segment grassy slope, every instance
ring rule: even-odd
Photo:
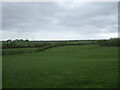
[[[28,54],[14,55],[3,56],[3,87],[6,88],[22,88],[42,88],[53,87],[51,88],[60,87],[70,87],[68,88],[75,87],[79,87],[83,88],[96,87],[100,88],[105,87],[103,88],[112,87],[117,87],[117,48],[115,47],[105,47],[95,46],[91,46],[87,45],[89,46],[68,46],[53,48],[47,50],[43,52],[37,53]]]

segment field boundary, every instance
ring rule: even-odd
[[[86,45],[90,45],[88,44],[68,44],[64,45],[57,45],[49,46],[45,46],[38,48],[36,49],[38,50],[32,51],[33,50],[29,51],[23,51],[21,50],[17,52],[13,52],[7,53],[3,50],[2,51],[2,55],[11,55],[22,54],[26,54],[33,53],[42,52],[48,49],[57,47],[68,46],[75,46]],[[17,48],[16,47],[16,49],[17,49]],[[26,49],[26,48],[25,47],[25,49]]]

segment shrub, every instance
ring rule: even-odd
[[[120,38],[112,38],[108,40],[99,40],[98,43],[99,45],[104,46],[120,46]]]

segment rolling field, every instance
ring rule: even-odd
[[[3,56],[3,88],[115,88],[117,87],[118,79],[118,54],[117,47],[105,47],[94,45],[86,45],[82,46],[65,46],[48,49],[43,52],[26,54],[11,55],[7,55]]]

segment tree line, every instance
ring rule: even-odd
[[[8,48],[34,48],[49,47],[55,47],[69,45],[84,45],[97,44],[103,46],[120,46],[120,38],[112,38],[108,40],[91,40],[91,42],[86,43],[82,43],[79,41],[80,42],[76,41],[69,41],[71,40],[67,41],[34,41],[24,40],[20,39],[12,40],[3,41],[2,46],[3,49]]]
[[[91,44],[89,43],[81,43],[77,41],[33,41],[25,40],[19,39],[21,40],[16,39],[18,40],[11,40],[3,41],[2,46],[3,49],[10,48],[35,48],[48,47],[55,47],[59,46],[72,45],[82,45]]]
[[[10,53],[4,51],[3,49],[2,54],[3,55],[5,55],[10,54],[10,55],[14,54],[18,54],[31,53],[40,52],[45,51],[45,50],[50,48],[63,46],[78,45],[92,45],[90,44],[94,45],[107,46],[120,46],[120,38],[112,38],[108,40],[90,40],[92,41],[85,43],[87,42],[82,43],[79,41],[69,41],[71,42],[67,41],[32,41],[26,40],[28,41],[20,40],[12,40],[14,41],[10,40],[4,41],[2,44],[2,48],[4,49],[9,48],[7,49],[12,48],[36,48],[36,50],[31,51],[31,50],[29,51],[25,51],[27,50],[23,51],[19,50],[14,52],[13,51],[9,52]]]

